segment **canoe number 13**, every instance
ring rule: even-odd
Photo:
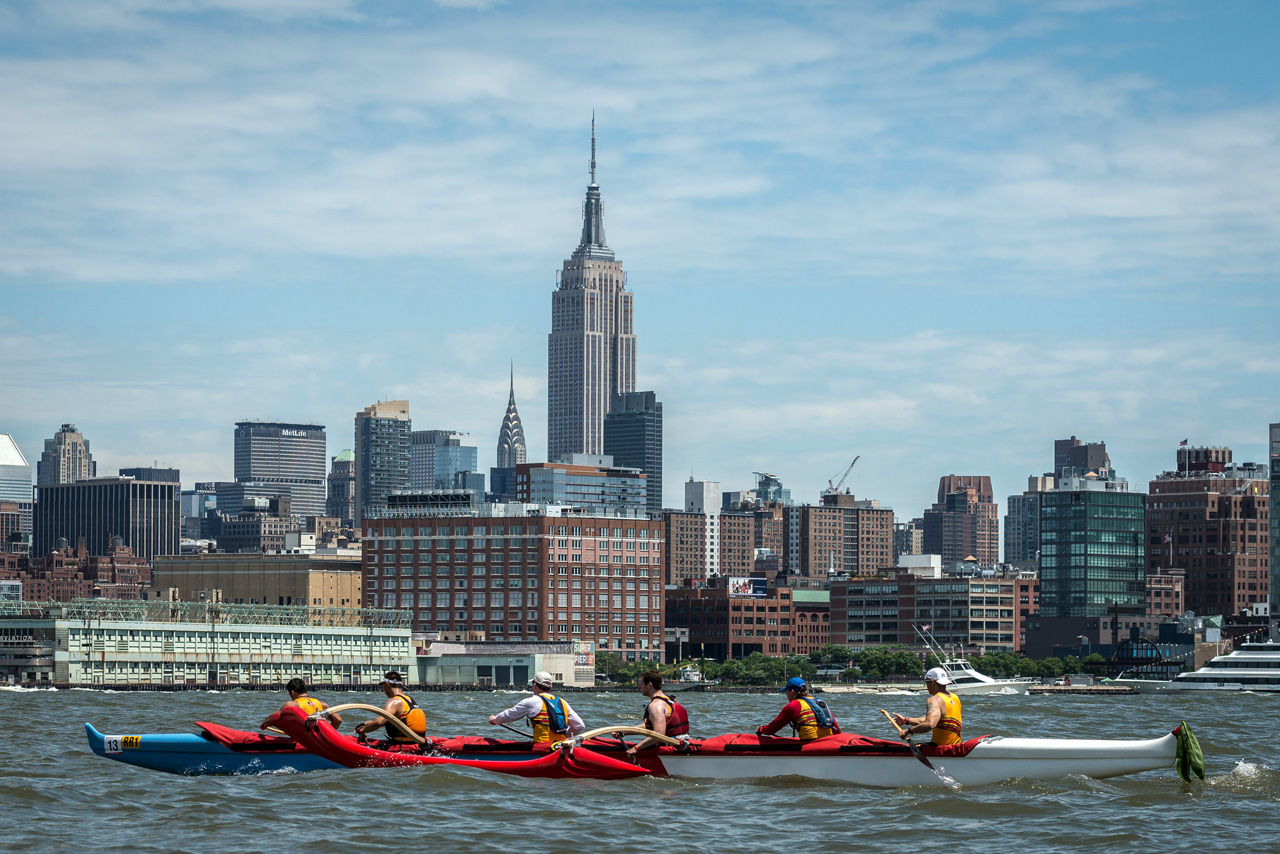
[[[104,752],[107,754],[116,754],[120,753],[125,749],[136,749],[140,747],[140,736],[104,736]]]

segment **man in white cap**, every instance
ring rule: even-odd
[[[585,731],[586,725],[568,703],[552,694],[553,678],[549,672],[539,670],[530,681],[533,695],[523,699],[514,706],[488,718],[489,723],[494,726],[526,718],[532,721],[534,744],[548,744]]]
[[[925,716],[913,718],[896,714],[892,715],[895,724],[904,731],[904,738],[914,733],[932,732],[932,743],[936,745],[957,744],[961,742],[961,706],[959,698],[945,688],[953,681],[943,667],[933,667],[925,675],[925,684],[929,694]]]

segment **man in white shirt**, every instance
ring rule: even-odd
[[[568,703],[552,694],[553,680],[551,674],[545,671],[538,671],[530,682],[533,695],[523,699],[514,706],[488,718],[490,725],[498,725],[526,718],[532,721],[535,743],[548,743],[561,740],[585,731],[586,725]]]

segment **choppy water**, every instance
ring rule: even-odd
[[[1009,696],[973,697],[964,700],[965,733],[1016,736],[1155,737],[1187,719],[1199,737],[1207,757],[1208,780],[1184,785],[1171,769],[1104,781],[1012,782],[951,792],[932,789],[875,790],[794,778],[715,783],[662,779],[619,781],[530,780],[469,770],[414,768],[235,778],[184,778],[131,767],[92,755],[83,736],[84,721],[112,733],[193,731],[188,722],[208,719],[250,730],[285,697],[256,692],[158,694],[0,691],[0,849],[9,852],[305,852],[309,854],[372,852],[647,852],[756,852],[784,850],[902,854],[930,849],[997,854],[1048,852],[1280,851],[1280,757],[1273,739],[1280,697],[1242,693],[1167,697]],[[777,713],[782,698],[756,695],[685,695],[696,735],[751,730]],[[515,700],[515,694],[421,694],[434,734],[493,734],[484,717]],[[919,714],[925,695],[837,695],[830,700],[846,731],[889,735],[880,707]],[[570,701],[591,726],[635,721],[642,701],[637,694],[571,695]],[[381,702],[380,695],[316,693],[328,702]]]

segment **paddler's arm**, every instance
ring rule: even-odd
[[[260,725],[260,729],[266,729],[277,724],[280,712],[285,708],[297,708],[297,701],[289,700],[284,703],[281,708],[274,712],[262,721]]]
[[[789,724],[794,720],[800,702],[797,700],[788,703],[783,708],[776,718],[768,724],[758,727],[756,735],[773,735],[785,726]]]
[[[341,715],[336,713],[331,713],[326,716],[333,726],[336,728],[340,727],[343,721]],[[323,709],[328,710],[328,704],[323,704]]]
[[[652,702],[649,707],[649,714],[652,731],[665,735],[668,718],[668,708],[664,702]],[[628,749],[627,753],[633,755],[640,750],[659,744],[657,740],[651,737],[647,737],[640,742]]]
[[[514,706],[488,718],[489,723],[495,726],[535,715],[542,708],[542,702],[535,696],[524,698]]]
[[[916,718],[895,715],[899,720],[895,721],[901,727],[906,730],[907,734],[931,732],[941,720],[944,706],[942,699],[935,695],[928,698],[926,715]]]
[[[585,723],[572,707],[565,703],[565,707],[567,711],[567,721],[571,735],[576,735],[586,730]]]

